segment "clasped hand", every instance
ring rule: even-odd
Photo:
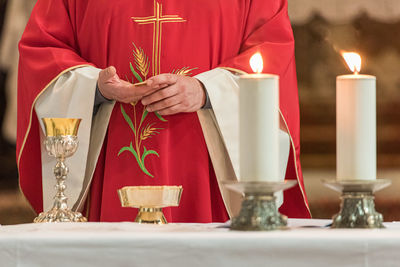
[[[109,67],[99,72],[98,85],[100,92],[105,98],[125,103],[129,103],[141,101],[149,112],[157,112],[161,115],[171,115],[182,112],[194,112],[200,109],[204,104],[206,100],[205,90],[200,81],[195,78],[174,74],[162,74],[152,77],[147,80],[145,85],[137,86],[119,78],[114,67]]]

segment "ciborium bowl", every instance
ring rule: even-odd
[[[161,208],[170,207],[175,207],[179,206],[180,201],[183,189],[182,186],[127,186],[118,190],[118,194],[121,202],[122,207],[138,208],[139,210],[138,214],[134,222],[152,224],[166,224],[167,222]]]

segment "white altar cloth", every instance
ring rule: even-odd
[[[290,220],[291,230],[266,232],[243,232],[231,231],[222,224],[171,224],[163,226],[141,225],[133,223],[91,223],[57,224],[31,224],[0,227],[0,266],[99,266],[188,266],[192,267],[199,266],[297,266],[400,266],[400,223],[386,223],[387,228],[367,230],[362,229],[348,230],[340,230],[321,227],[330,222],[326,220]]]

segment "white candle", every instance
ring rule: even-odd
[[[361,65],[361,58],[359,58],[359,66],[351,67],[351,63],[347,62],[356,74],[337,76],[336,100],[337,132],[337,180],[372,180],[376,179],[376,77],[368,75],[358,75]]]
[[[239,94],[239,129],[240,143],[239,147],[240,157],[240,181],[280,181],[279,172],[279,141],[278,137],[279,129],[279,76],[270,74],[260,74],[254,74],[242,75],[239,80],[239,85],[240,89]]]

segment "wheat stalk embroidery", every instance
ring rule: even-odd
[[[192,74],[191,72],[196,69],[198,68],[194,68],[184,67],[183,68],[175,70],[175,69],[170,73],[175,74],[187,76],[191,76]]]
[[[137,48],[135,44],[133,43],[135,49],[133,50],[133,54],[135,59],[135,63],[136,67],[144,78],[145,81],[149,72],[149,68],[150,66],[148,58],[144,52],[142,48]]]
[[[120,104],[121,113],[132,131],[133,132],[134,140],[130,142],[129,146],[122,147],[119,152],[118,156],[126,151],[131,152],[143,173],[153,178],[154,177],[147,169],[145,165],[145,158],[150,155],[160,156],[157,151],[151,149],[149,150],[142,144],[147,140],[159,134],[163,128],[156,127],[156,123],[147,123],[145,122],[149,112],[144,107],[139,121],[138,119],[136,107],[137,103],[131,103],[133,110],[132,119],[126,112],[122,104]],[[147,79],[150,65],[149,60],[143,49],[138,47],[133,43],[134,48],[133,50],[134,62],[135,68],[130,61],[130,69],[134,77],[131,82],[134,83],[135,79],[139,82],[142,82]],[[170,73],[190,76],[192,72],[195,68],[184,67],[173,71]],[[154,115],[162,122],[166,122],[168,121],[155,111]]]

